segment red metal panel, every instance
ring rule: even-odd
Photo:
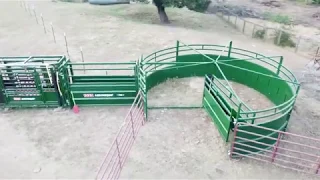
[[[101,165],[99,169],[95,179],[99,180],[110,179],[118,179],[124,164],[129,154],[131,148],[138,133],[140,128],[144,125],[145,121],[145,117],[143,109],[143,105],[144,103],[142,97],[141,92],[139,92],[136,97],[128,113],[125,118],[124,123],[120,128],[116,137],[110,148]]]
[[[305,173],[311,174],[315,174],[319,175],[320,169],[320,139],[299,135],[287,132],[280,131],[251,124],[238,123],[235,128],[234,136],[230,151],[230,157],[238,156],[236,157],[245,157],[269,163],[282,167]],[[241,131],[241,132],[245,131],[237,128],[242,125],[251,126],[272,132],[278,133],[278,138],[267,137],[263,135],[257,133],[247,132],[249,134],[253,134],[260,138],[268,138],[276,140],[276,143],[273,145],[267,144],[257,141],[253,139],[248,139],[244,137],[238,137],[236,132]],[[270,147],[271,148],[265,149],[256,147],[255,144],[259,145],[258,144]],[[250,148],[255,150],[259,150],[259,153],[255,152],[256,153],[250,152]],[[245,144],[245,142],[251,142],[251,144]],[[244,152],[243,154],[240,152]]]

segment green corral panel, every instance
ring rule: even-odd
[[[221,135],[225,141],[229,141],[228,140],[230,129],[231,122],[230,120],[230,116],[227,116],[226,114],[217,101],[213,95],[209,93],[210,92],[206,89],[205,88],[204,93],[203,106],[215,124]]]
[[[274,71],[260,65],[252,61],[237,60],[236,58],[229,58],[225,56],[220,56],[219,61],[219,66],[227,79],[247,86],[256,90],[264,95],[277,106],[282,104],[289,99],[294,97],[296,93],[287,82],[283,81],[277,74],[277,66]],[[223,79],[221,74],[216,64],[201,54],[193,53],[195,54],[179,55],[176,59],[177,62],[194,62],[193,66],[179,65],[166,66],[163,70],[160,65],[156,68],[161,70],[154,71],[146,77],[147,90],[163,82],[169,78],[180,78],[198,76],[204,77],[207,74],[212,74],[218,78]],[[246,118],[245,114],[241,115],[237,114],[237,110],[232,108],[228,102],[217,93],[214,97],[209,94],[207,90],[204,91],[204,107],[220,132],[224,140],[227,140],[227,136],[234,125],[230,122],[230,118],[221,107],[224,106],[231,110],[232,116],[240,118],[239,122],[254,122],[254,119]],[[273,112],[275,113],[282,110],[278,115],[283,117],[275,119],[271,117],[269,121],[259,124],[260,126],[267,127],[278,130],[285,130],[290,114],[294,102],[287,107],[283,105]],[[253,127],[245,126],[239,126],[238,128],[258,133],[262,133],[266,138],[260,138],[239,132],[236,136],[247,138],[247,141],[242,141],[241,143],[249,145],[253,145],[250,140],[253,140],[270,145],[274,144],[275,141],[267,138],[267,137],[275,137],[275,134],[262,131],[259,129],[249,129]],[[219,56],[210,54],[205,54],[213,59],[215,59]],[[268,147],[260,144],[260,145],[254,145],[264,149]],[[240,146],[236,144],[235,147],[245,148],[244,146]],[[249,70],[261,73],[259,74],[245,70]],[[249,149],[250,151],[257,152],[257,150]],[[234,61],[230,61],[230,59],[234,59]],[[198,64],[206,62],[206,64]],[[154,60],[150,60],[151,63]]]
[[[74,99],[76,104],[80,106],[101,105],[128,105],[132,104],[137,94],[137,90],[136,79],[134,76],[75,76],[73,78],[73,82],[70,86],[70,89],[73,94]]]

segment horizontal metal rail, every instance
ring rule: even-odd
[[[144,104],[142,95],[140,91],[139,91],[128,113],[125,118],[124,122],[119,131],[107,154],[103,160],[102,164],[101,164],[95,179],[99,180],[108,179],[119,179],[120,173],[127,158],[130,150],[136,137],[139,130],[144,123],[145,122],[143,110],[143,104]]]
[[[304,136],[282,131],[272,129],[260,126],[244,123],[238,123],[234,130],[234,139],[230,151],[230,157],[245,157],[250,158],[261,161],[272,163],[276,165],[280,165],[290,169],[307,173],[316,174],[320,171],[320,139],[309,137]],[[263,134],[255,133],[242,129],[243,126],[255,128],[258,133],[259,129],[271,132],[268,134],[264,132]],[[263,139],[270,139],[272,143],[261,142],[259,141]],[[278,135],[278,138],[270,137],[270,134],[276,134]],[[281,138],[284,136],[289,136],[292,138],[285,140]],[[302,138],[303,142],[296,142],[298,138]],[[254,137],[247,136],[244,134],[253,135]],[[306,142],[312,143],[312,145],[306,144]],[[239,133],[239,132],[241,132],[241,137]],[[287,165],[284,166],[283,163]],[[259,146],[256,145],[263,145]]]

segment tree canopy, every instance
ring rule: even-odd
[[[153,0],[153,2],[157,8],[158,10],[158,12],[161,22],[165,23],[169,23],[170,22],[168,17],[165,11],[165,7],[176,7],[181,8],[186,7],[190,10],[192,10],[198,12],[202,12],[206,11],[208,7],[211,2],[211,0]],[[144,2],[147,0],[138,0],[136,1]]]
[[[206,11],[208,7],[211,2],[210,0],[162,0],[163,3],[165,7],[176,7],[181,8],[186,7],[190,10],[196,11],[198,12],[202,12]],[[154,0],[156,1],[158,0]]]

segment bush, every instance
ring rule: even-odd
[[[291,36],[292,36],[290,33],[283,31],[280,33],[280,31],[277,31],[276,34],[274,41],[274,44],[284,47],[296,47],[296,43],[292,40]],[[281,37],[278,36],[282,35],[281,36]]]
[[[289,25],[293,24],[292,23],[292,19],[289,16],[285,15],[277,14],[273,14],[269,12],[267,12],[263,14],[264,18],[267,20],[282,24]]]
[[[264,29],[260,30],[255,31],[254,35],[253,33],[253,38],[261,39],[265,39],[264,38],[266,34],[266,30]]]
[[[312,0],[312,4],[320,4],[320,0]]]

